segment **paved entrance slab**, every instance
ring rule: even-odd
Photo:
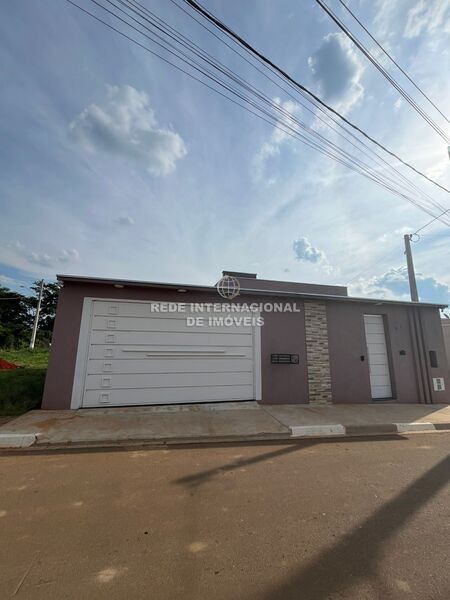
[[[335,405],[325,406],[303,405],[260,405],[255,402],[231,402],[203,404],[142,407],[89,409],[59,411],[32,411],[0,427],[0,448],[74,444],[91,446],[133,443],[158,444],[235,441],[281,440],[302,437],[331,437],[338,436],[404,433],[450,429],[450,405],[379,404],[375,405]]]
[[[357,426],[380,425],[403,423],[428,423],[437,424],[450,422],[450,405],[444,404],[429,405],[425,404],[411,404],[377,403],[372,404],[323,405],[264,405],[265,410],[283,423],[289,423],[289,426],[308,425],[340,424],[346,426]]]
[[[0,436],[10,434],[36,434],[38,444],[96,444],[138,441],[160,443],[174,441],[181,442],[190,441],[239,439],[243,440],[278,439],[288,438],[290,434],[289,427],[279,422],[254,402],[232,402],[191,405],[90,409],[58,411],[32,411],[0,427]]]

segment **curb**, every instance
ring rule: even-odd
[[[346,425],[338,424],[319,425],[303,426],[290,426],[291,438],[314,437],[338,437],[365,436],[395,434],[401,434],[419,432],[426,432],[445,431],[450,430],[450,423],[411,422],[411,423],[374,424],[368,425]]]
[[[403,433],[421,431],[435,431],[435,427],[434,424],[427,422],[420,422],[416,423],[399,423],[395,424],[399,433]]]
[[[337,438],[400,434],[427,432],[437,432],[450,431],[450,422],[444,423],[413,422],[411,423],[400,423],[346,426],[342,424],[306,425],[291,426],[288,433],[261,433],[253,435],[206,436],[198,436],[170,438],[103,440],[99,441],[89,440],[73,442],[59,442],[53,443],[39,439],[39,434],[31,433],[10,433],[0,434],[0,450],[16,449],[45,450],[112,448],[139,446],[160,447],[165,447],[173,445],[187,445],[224,443],[283,442],[294,441],[304,438]]]
[[[18,434],[8,433],[6,434],[0,434],[0,448],[26,448],[32,446],[37,440],[37,434]]]
[[[342,436],[346,436],[346,429],[343,425],[339,424],[332,424],[330,425],[320,425],[298,426],[294,426],[290,427],[291,433],[291,437],[297,438],[298,437],[319,437]]]

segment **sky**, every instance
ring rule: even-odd
[[[2,2],[0,25],[1,80],[0,111],[0,284],[17,290],[39,278],[53,281],[57,273],[166,282],[214,284],[224,269],[256,273],[260,278],[348,285],[350,295],[409,299],[402,235],[423,227],[431,218],[411,204],[318,153],[228,101],[97,22],[63,0]],[[358,51],[313,0],[261,0],[233,1],[204,0],[204,5],[250,43],[365,131],[446,187],[450,187],[450,161],[445,143]],[[351,0],[348,5],[444,112],[450,115],[450,0]],[[168,0],[140,0],[143,4],[261,89],[276,102],[300,118],[309,119],[302,108],[279,87],[266,80]],[[438,220],[424,230],[413,249],[420,299],[432,302],[450,303],[449,228]],[[450,208],[450,195],[415,177],[414,182],[443,205]],[[327,0],[330,6],[362,36],[336,0]],[[445,121],[414,92],[417,100],[444,127]],[[89,0],[77,0],[81,7],[102,14]],[[391,71],[411,94],[414,90],[398,72]]]

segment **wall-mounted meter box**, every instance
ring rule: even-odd
[[[444,391],[445,389],[445,385],[444,378],[440,377],[441,378],[433,378],[433,387],[434,391]]]

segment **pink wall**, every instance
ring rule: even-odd
[[[450,383],[438,308],[412,308],[405,306],[328,300],[327,306],[330,360],[333,401],[337,403],[371,403],[370,385],[363,319],[364,314],[385,314],[388,342],[390,352],[393,389],[399,402],[421,402],[417,369],[417,351],[410,323],[410,314],[412,310],[421,312],[426,351],[428,386],[432,377],[445,377],[446,391],[430,394],[434,402],[450,402]],[[172,290],[133,286],[118,289],[110,284],[66,282],[60,294],[42,408],[47,409],[68,409],[70,405],[83,301],[85,297],[193,302],[219,302],[217,293],[191,291],[182,293]],[[274,404],[308,403],[304,312],[298,313],[264,313],[265,324],[261,331],[262,403]],[[271,353],[284,353],[299,354],[299,365],[274,365],[270,363]],[[255,296],[251,297],[240,296],[238,302],[274,302],[274,297]],[[437,351],[439,367],[431,370],[428,359],[428,349]],[[301,299],[294,298],[296,305],[303,307]],[[365,355],[364,363],[359,359]]]
[[[83,301],[85,297],[128,299],[139,300],[160,300],[178,302],[217,302],[221,299],[216,293],[194,292],[179,293],[175,290],[152,289],[148,287],[128,286],[119,290],[112,285],[66,282],[61,292],[58,304],[48,371],[44,391],[42,409],[68,409],[70,405]],[[266,313],[261,335],[262,389],[263,402],[272,403],[290,403],[307,402],[307,383],[303,313]],[[300,365],[271,365],[270,360],[270,353],[291,353],[300,355]],[[266,296],[248,297],[243,295],[233,302],[273,302],[275,298]],[[298,307],[303,303],[296,300]]]

